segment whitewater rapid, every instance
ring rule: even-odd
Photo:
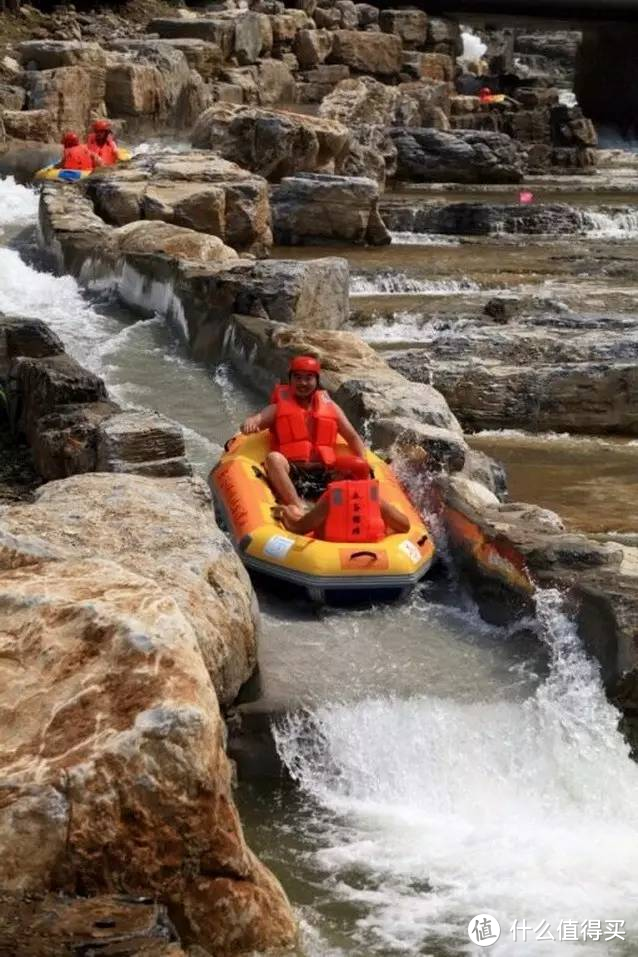
[[[357,908],[362,915],[356,922],[359,952],[426,954],[475,953],[465,931],[471,916],[487,912],[501,923],[501,939],[488,952],[500,955],[543,955],[574,948],[592,955],[635,953],[638,948],[638,802],[638,771],[617,728],[618,714],[604,697],[597,668],[584,654],[557,592],[545,591],[537,599],[541,636],[550,650],[550,674],[527,701],[489,700],[469,703],[431,694],[404,699],[377,697],[349,705],[331,705],[281,721],[277,731],[277,746],[294,779],[316,809],[308,830],[316,831],[313,861],[338,898]],[[546,920],[557,937],[561,921],[623,921],[629,949],[617,941],[557,941],[513,938],[511,927],[524,919],[534,929]]]

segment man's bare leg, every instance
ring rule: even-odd
[[[304,513],[302,502],[290,478],[290,465],[285,456],[278,452],[271,452],[266,456],[265,465],[268,478],[280,503],[284,505],[290,506],[298,511],[297,519],[301,517]]]

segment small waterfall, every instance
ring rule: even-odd
[[[638,238],[638,210],[625,209],[606,212],[598,211],[586,211],[582,213],[583,231],[593,238],[608,238],[631,239]]]
[[[412,294],[440,296],[480,292],[480,288],[477,283],[469,279],[453,280],[430,280],[414,278],[399,272],[386,271],[377,273],[373,276],[362,274],[356,274],[351,277],[350,292],[352,296],[370,296]]]
[[[449,246],[460,245],[460,239],[439,234],[418,232],[390,231],[392,245]]]
[[[377,697],[352,704],[335,704],[287,717],[277,728],[277,748],[314,813],[314,861],[339,897],[357,908],[361,953],[396,953],[463,952],[468,943],[466,929],[471,916],[484,912],[495,915],[503,934],[493,953],[517,957],[523,945],[510,934],[513,922],[526,920],[533,929],[547,921],[555,940],[544,943],[529,935],[523,952],[534,956],[556,953],[560,922],[623,921],[628,942],[638,931],[638,903],[635,892],[635,873],[638,866],[638,767],[630,761],[626,744],[617,731],[618,713],[607,703],[595,665],[586,657],[557,591],[539,591],[536,601],[540,636],[550,652],[550,674],[525,701],[479,700],[470,703],[428,694],[403,700]],[[576,941],[572,946],[597,957],[626,953],[624,943],[601,940]]]

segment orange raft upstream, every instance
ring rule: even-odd
[[[406,534],[393,533],[374,543],[327,542],[308,535],[299,535],[289,531],[271,515],[276,499],[264,476],[263,463],[271,447],[268,430],[255,435],[234,437],[227,445],[227,450],[211,473],[209,479],[218,511],[244,564],[249,568],[306,587],[312,600],[324,600],[327,592],[369,592],[375,598],[406,593],[426,574],[434,559],[435,548],[429,529],[409,500],[390,467],[370,451],[366,457],[378,481],[382,497],[405,513],[410,518],[410,531]],[[337,446],[337,457],[351,454],[344,443]]]

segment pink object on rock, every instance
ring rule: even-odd
[[[521,190],[519,193],[519,203],[527,205],[528,204],[532,204],[534,201],[534,194],[529,190]]]

